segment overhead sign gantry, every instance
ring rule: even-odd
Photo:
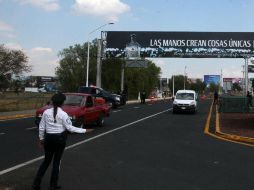
[[[135,58],[142,57],[140,58],[155,57],[166,58],[170,57],[189,58],[239,58],[254,57],[254,32],[161,32],[127,31],[109,31],[105,32],[106,42],[106,46],[104,52],[106,57],[131,58],[129,57]]]

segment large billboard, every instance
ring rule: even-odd
[[[169,57],[192,58],[237,58],[250,57],[254,56],[254,32],[155,32],[133,31],[109,31],[105,32],[106,44],[104,51],[106,57],[115,57],[131,59],[136,59],[150,57]]]
[[[213,83],[217,85],[220,83],[220,75],[204,75],[204,80],[205,84],[209,86],[212,82]]]

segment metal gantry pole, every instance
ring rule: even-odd
[[[125,66],[124,62],[122,62],[121,73],[121,93],[124,89],[124,74]]]
[[[245,97],[247,95],[248,87],[248,58],[245,58]]]
[[[87,54],[87,64],[86,77],[86,85],[88,88],[89,74],[89,60],[90,58],[89,56],[90,52],[89,54],[90,47],[89,43],[90,44],[89,40],[88,39],[88,43]]]
[[[174,92],[174,74],[173,77],[173,98],[175,93]]]
[[[101,87],[101,69],[102,61],[101,63],[102,52],[102,48],[101,43],[102,45],[102,39],[98,39],[97,43],[98,47],[97,54],[97,70],[96,81],[96,85],[97,87]]]

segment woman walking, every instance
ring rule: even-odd
[[[58,185],[58,181],[60,166],[61,159],[66,145],[67,131],[78,133],[85,133],[90,132],[94,129],[83,129],[72,126],[72,123],[68,116],[68,114],[61,109],[61,107],[66,99],[65,95],[61,93],[56,93],[51,99],[53,104],[53,108],[48,109],[43,112],[42,118],[39,125],[39,140],[40,146],[43,146],[44,148],[45,157],[37,172],[36,176],[33,183],[33,190],[40,190],[41,181],[48,167],[53,159],[53,164],[50,182],[50,190],[62,189],[60,188],[62,187]]]

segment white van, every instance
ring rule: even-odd
[[[173,107],[173,113],[178,112],[193,112],[193,113],[197,112],[197,110],[198,102],[197,104],[198,99],[198,95],[195,91],[191,90],[178,90],[175,97],[174,96]]]

